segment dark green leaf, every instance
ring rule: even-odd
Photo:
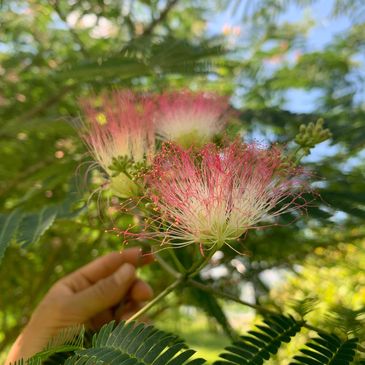
[[[57,215],[58,210],[58,206],[51,206],[49,207],[44,207],[39,213],[28,214],[24,216],[19,226],[18,241],[25,247],[32,243],[36,243],[44,232],[52,225]]]
[[[14,236],[17,229],[20,221],[22,217],[22,213],[18,210],[13,210],[10,214],[6,215],[0,215],[0,264],[5,252],[5,251]]]

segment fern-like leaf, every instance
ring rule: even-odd
[[[32,358],[30,359],[25,360],[23,359],[18,360],[14,363],[9,364],[11,365],[42,365],[42,363],[41,359],[37,358]]]
[[[365,323],[365,307],[359,308],[355,310],[351,308],[346,307],[342,305],[338,305],[331,307],[329,312],[325,315],[326,323],[331,328],[337,328],[342,330],[342,332],[349,334],[351,333],[354,337],[358,337],[362,338],[364,333]]]
[[[330,334],[318,333],[318,337],[310,340],[306,345],[307,346],[299,351],[303,354],[301,355],[294,356],[294,361],[289,364],[291,365],[346,365],[351,364],[355,357],[358,340],[357,338],[348,339],[344,341],[334,334]]]
[[[202,359],[197,359],[187,362],[196,351],[188,349],[184,349],[184,343],[178,340],[176,336],[158,330],[152,326],[148,326],[144,324],[128,323],[122,322],[116,326],[113,321],[101,328],[98,334],[95,335],[92,342],[92,348],[76,351],[76,355],[68,359],[64,365],[110,365],[177,365],[200,365],[206,362]]]
[[[237,337],[226,316],[224,311],[215,296],[211,294],[197,288],[189,288],[189,297],[190,301],[198,307],[203,309],[206,314],[211,318],[215,319],[216,321],[221,327],[231,341],[235,340]]]
[[[257,330],[249,331],[247,336],[241,336],[239,341],[235,342],[226,348],[226,352],[220,355],[223,360],[216,361],[213,365],[236,365],[253,364],[257,365],[262,364],[271,357],[272,354],[276,354],[282,342],[290,343],[291,338],[299,332],[304,322],[297,322],[292,316],[274,315],[264,320],[265,325],[256,325]]]
[[[301,300],[292,300],[290,304],[291,308],[298,314],[303,318],[309,313],[315,309],[315,308],[318,304],[318,298],[314,297],[308,297]]]
[[[27,365],[56,364],[58,365],[64,363],[65,359],[73,354],[75,350],[83,349],[84,337],[85,331],[83,325],[77,325],[75,326],[66,328],[62,330],[57,334],[51,338],[44,350],[36,354],[31,358],[27,360],[22,359],[12,365]]]

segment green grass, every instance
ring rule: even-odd
[[[172,332],[180,336],[187,344],[191,348],[197,351],[196,357],[201,357],[207,360],[209,365],[218,359],[219,354],[230,342],[226,335],[219,330],[213,323],[213,321],[208,321],[204,315],[199,313],[195,315],[191,316],[177,312],[176,313],[172,313],[155,323],[157,327],[163,330]]]

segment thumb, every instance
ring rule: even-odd
[[[104,310],[114,306],[122,300],[136,279],[135,267],[129,263],[125,263],[110,276],[100,280],[92,286],[74,295],[72,305],[80,311],[85,319],[85,321],[89,319],[98,313]]]

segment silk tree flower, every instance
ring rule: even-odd
[[[186,91],[166,93],[157,97],[157,112],[155,116],[156,129],[158,135],[162,140],[175,142],[183,147],[200,146],[212,141],[213,137],[223,130],[225,123],[223,116],[229,107],[227,98],[211,93],[195,93]]]
[[[306,204],[301,195],[307,190],[307,179],[302,169],[289,166],[282,151],[278,146],[265,149],[256,144],[247,144],[237,141],[227,147],[221,149],[211,144],[205,146],[199,151],[187,150],[173,144],[165,144],[161,152],[155,159],[151,172],[148,177],[149,195],[159,216],[157,234],[161,234],[173,245],[182,246],[194,243],[206,248],[217,249],[238,239],[250,229],[257,228],[261,221],[271,221],[279,215],[292,210],[298,210]]]
[[[117,195],[123,198],[139,194],[139,188],[132,176],[128,173],[128,169],[151,162],[153,158],[155,147],[155,134],[152,117],[154,108],[152,101],[125,91],[116,91],[111,94],[90,100],[85,100],[80,103],[86,117],[86,121],[82,125],[80,133],[94,158],[106,173],[109,178],[111,190]],[[118,166],[123,168],[118,172]]]

